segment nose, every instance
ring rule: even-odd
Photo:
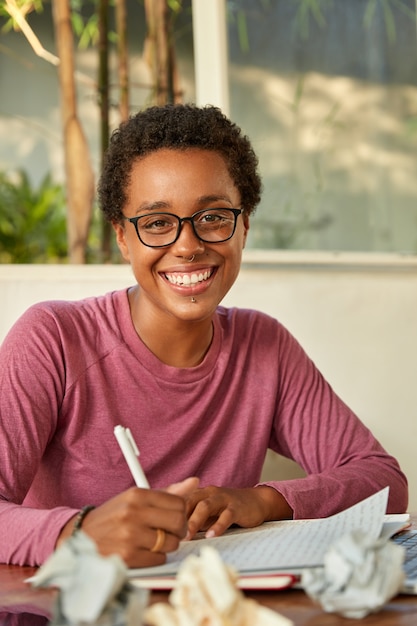
[[[186,257],[190,257],[193,255],[201,254],[205,248],[205,244],[196,235],[194,231],[191,218],[187,217],[180,219],[180,233],[178,238],[173,245],[173,247],[177,256]]]

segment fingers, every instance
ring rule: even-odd
[[[186,506],[183,498],[163,491],[153,490],[142,490],[134,488],[125,493],[124,511],[123,512],[121,523],[127,525],[136,523],[143,527],[155,530],[159,528],[163,530],[167,533],[176,537],[180,540],[184,537],[187,529]]]
[[[139,489],[135,487],[119,495],[93,510],[85,519],[83,530],[93,538],[101,554],[106,555],[118,553],[129,567],[138,567],[156,565],[165,562],[167,553],[176,550],[187,531],[187,522],[185,500],[179,496],[162,491]]]
[[[267,490],[276,491],[269,487],[258,488],[228,489],[211,486],[195,491],[187,500],[188,524],[187,539],[194,537],[197,532],[204,530],[207,537],[219,536],[233,524],[248,528],[258,525],[271,518],[271,507],[265,494]]]
[[[198,491],[195,495],[192,502],[188,503],[189,513],[187,539],[193,538],[198,531],[206,531],[206,537],[211,537],[223,534],[235,521],[238,516],[234,508],[233,502],[223,490],[213,487],[209,487]]]
[[[156,530],[157,536],[156,540],[150,551],[153,552],[159,552],[163,551],[163,547],[165,542],[166,535],[165,531],[159,528]]]
[[[216,517],[212,514],[207,517],[206,521],[204,521],[204,513],[198,506],[189,520],[187,537],[192,538],[200,528],[205,531],[205,537],[209,538],[222,535],[227,529],[235,523],[236,515],[232,508],[227,507],[218,513],[218,517]]]

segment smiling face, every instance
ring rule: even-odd
[[[147,319],[155,322],[211,320],[216,308],[234,283],[239,272],[242,252],[249,226],[247,215],[243,214],[237,217],[236,231],[231,239],[222,243],[204,243],[196,237],[189,222],[184,222],[179,238],[172,245],[162,248],[149,248],[139,241],[134,225],[126,221],[122,224],[114,224],[118,245],[123,256],[131,265],[136,279],[140,288],[131,299],[133,320]],[[223,157],[216,152],[192,148],[185,150],[160,149],[139,160],[133,165],[124,213],[127,218],[155,212],[170,212],[182,218],[189,217],[198,211],[210,208],[240,208],[240,195],[229,174]]]

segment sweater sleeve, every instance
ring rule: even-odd
[[[329,516],[352,505],[389,485],[388,513],[400,513],[406,510],[408,502],[407,480],[396,459],[389,455],[368,429],[337,395],[298,343],[288,332],[284,331],[283,345],[279,357],[279,386],[275,424],[269,447],[281,454],[296,461],[307,473],[305,478],[264,483],[274,487],[284,496],[294,511],[294,518],[315,518]]]
[[[34,307],[23,315],[10,331],[0,348],[0,533],[3,539],[0,543],[0,562],[17,564],[40,565],[54,549],[57,538],[62,528],[78,509],[63,507],[46,510],[25,506],[24,501],[41,463],[41,459],[56,428],[59,408],[65,383],[65,374],[58,330],[48,311],[39,307]]]

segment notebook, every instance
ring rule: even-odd
[[[406,579],[401,590],[403,593],[417,595],[417,530],[406,530],[393,536],[392,539],[396,544],[402,545],[405,549],[405,555],[404,570],[406,575]]]
[[[219,537],[208,539],[201,538],[182,543],[177,551],[168,555],[166,564],[155,567],[130,570],[129,574],[136,584],[156,588],[165,588],[174,581],[179,565],[190,554],[198,555],[202,546],[207,544],[217,549],[225,562],[233,567],[239,574],[242,580],[242,586],[248,581],[247,587],[257,581],[260,588],[263,582],[266,588],[282,588],[294,584],[294,578],[284,578],[289,575],[300,575],[305,567],[322,567],[324,555],[332,543],[344,534],[359,528],[375,539],[381,536],[390,537],[404,528],[409,520],[409,515],[385,516],[388,494],[388,487],[379,492],[338,514],[322,519],[268,522],[259,527],[251,529],[234,529]]]

